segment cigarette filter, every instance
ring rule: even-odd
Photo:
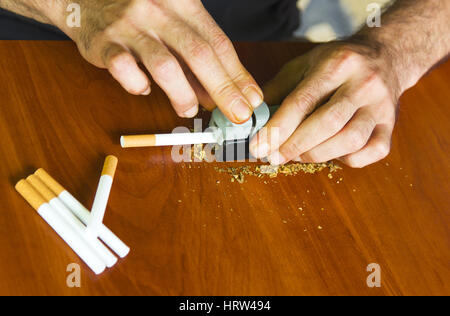
[[[43,169],[38,169],[35,173],[46,185],[48,187],[52,190],[65,205],[69,209],[77,216],[80,221],[86,225],[88,224],[90,217],[90,213],[88,209],[83,206],[80,202],[52,177]],[[98,232],[99,238],[120,257],[123,258],[127,256],[131,249],[125,244],[109,229],[103,224],[102,224]]]
[[[46,202],[44,197],[37,192],[30,183],[25,180],[21,180],[16,184],[15,188],[24,198],[38,213],[55,231],[91,269],[97,275],[102,273],[106,268],[105,264],[94,252],[76,231]]]
[[[59,214],[68,224],[72,226],[75,231],[88,243],[98,256],[101,258],[109,269],[117,263],[117,259],[97,238],[93,238],[89,236],[86,232],[86,226],[68,209],[46,185],[41,181],[39,177],[35,175],[31,175],[26,180],[33,186],[35,190],[43,196],[54,210],[56,210]]]
[[[122,148],[144,147],[165,146],[183,145],[204,144],[213,144],[218,142],[217,133],[207,132],[205,133],[184,133],[162,134],[146,135],[124,136],[121,137],[121,144]]]
[[[108,156],[105,161],[92,208],[89,222],[87,226],[87,232],[93,236],[98,236],[104,217],[114,177],[118,162],[117,158],[113,156]]]

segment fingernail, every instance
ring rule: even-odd
[[[236,99],[233,104],[231,108],[231,110],[233,114],[238,122],[244,122],[248,120],[251,117],[252,113],[252,109],[251,109],[249,104],[243,100],[241,99]]]
[[[274,166],[282,165],[286,160],[284,156],[278,151],[273,153],[268,157],[269,162]]]
[[[192,118],[196,116],[198,112],[198,108],[199,107],[195,106],[188,110],[189,111],[184,112],[183,116],[187,118]]]
[[[257,89],[254,87],[251,86],[244,89],[243,93],[244,93],[248,101],[249,101],[253,108],[256,108],[260,106],[263,102],[263,96],[261,92]]]
[[[148,96],[149,95],[151,91],[151,87],[148,87],[146,91],[141,94],[143,96]]]

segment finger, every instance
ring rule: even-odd
[[[375,128],[372,136],[368,142],[361,150],[357,152],[340,158],[339,160],[351,167],[356,168],[361,168],[376,162],[385,158],[389,154],[391,146],[391,140],[393,128],[393,125],[386,125],[377,125]]]
[[[302,121],[317,107],[321,105],[325,100],[333,94],[335,90],[348,80],[359,67],[358,63],[354,62],[356,58],[354,54],[344,51],[332,55],[325,58],[323,62],[316,63],[307,66],[305,77],[296,89],[286,98],[281,107],[275,114],[271,121],[267,124],[268,128],[279,128],[280,142],[272,144],[265,141],[263,137],[257,137],[262,141],[258,143],[254,140],[250,147],[252,154],[259,158],[264,157],[270,154],[273,161],[276,162],[284,160],[277,150],[294,132]],[[268,147],[268,151],[260,149]]]
[[[272,159],[269,157],[272,163],[277,164],[282,164],[295,158],[310,150],[338,133],[350,120],[358,108],[358,106],[353,99],[344,93],[345,89],[340,89],[331,99],[328,103],[318,109],[302,123],[292,135],[279,149]]]
[[[165,43],[176,51],[181,56],[214,101],[224,114],[234,123],[242,123],[248,120],[251,116],[253,111],[252,107],[226,71],[221,63],[212,47],[199,35],[187,25],[173,19],[160,26],[160,34],[163,34],[162,39]]]
[[[231,41],[221,29],[199,1],[197,5],[189,6],[189,14],[182,12],[178,15],[211,45],[223,66],[235,84],[239,88],[250,103],[254,109],[259,106],[264,102],[263,92],[254,79],[242,64]],[[197,16],[193,20],[191,16]]]
[[[277,75],[263,87],[264,94],[266,103],[270,105],[278,105],[282,103],[286,96],[293,91],[303,78],[307,67],[304,56],[303,56],[285,65]]]
[[[266,130],[277,129],[278,143],[265,138],[261,133],[257,143],[256,139],[252,140],[250,147],[253,155],[258,158],[265,157],[277,151],[281,144],[285,143],[294,132],[302,121],[318,106],[336,90],[343,82],[344,78],[334,78],[331,81],[327,74],[321,73],[314,73],[303,80],[299,85],[285,100],[280,108],[266,126]],[[299,155],[292,155],[291,159]],[[266,135],[272,132],[265,132]],[[275,162],[275,155],[272,157]]]
[[[209,111],[215,110],[216,106],[216,105],[208,93],[201,84],[189,68],[184,62],[184,61],[179,58],[178,59],[179,61],[184,73],[185,73],[187,79],[195,93],[199,102],[203,107]]]
[[[208,93],[203,87],[197,79],[192,73],[193,72],[189,71],[186,74],[189,82],[195,93],[196,94],[200,104],[206,109],[209,111],[213,111],[216,107],[216,105]]]
[[[358,151],[366,145],[376,125],[377,124],[367,108],[362,108],[356,112],[356,113],[350,121],[339,133],[300,156],[298,161],[312,163],[326,162]]]
[[[177,60],[162,43],[150,37],[143,35],[133,42],[128,44],[139,57],[155,81],[167,95],[171,102],[175,110],[179,116],[190,118],[196,116],[198,112],[198,100],[183,71]]]
[[[129,52],[119,45],[115,44],[108,44],[105,48],[102,54],[103,63],[108,69],[111,74],[122,86],[126,90],[131,94],[140,95],[149,95],[151,91],[150,82],[146,75],[139,67],[134,57]]]

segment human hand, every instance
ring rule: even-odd
[[[263,94],[256,82],[240,62],[232,44],[203,6],[200,0],[81,0],[81,28],[70,29],[61,22],[58,26],[62,29],[76,42],[81,53],[86,60],[99,67],[108,69],[112,75],[128,92],[138,95],[147,95],[151,92],[150,81],[144,71],[137,64],[141,61],[154,80],[167,94],[176,112],[183,117],[194,117],[198,111],[198,102],[210,110],[217,105],[230,120],[236,123],[243,123],[251,117],[254,108],[263,103]]]
[[[390,150],[392,132],[395,124],[399,97],[403,92],[397,76],[393,71],[388,58],[377,48],[373,48],[367,45],[339,42],[317,46],[314,50],[289,62],[273,80],[267,84],[264,90],[268,104],[279,104],[283,101],[281,107],[269,122],[250,143],[251,154],[259,158],[267,157],[273,165],[283,164],[293,160],[301,162],[324,162],[337,159],[352,167],[363,167],[382,159],[387,156]]]

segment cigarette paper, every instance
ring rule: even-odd
[[[31,175],[26,180],[33,186],[35,190],[43,196],[53,209],[57,211],[62,218],[88,243],[95,252],[103,261],[106,265],[106,267],[110,268],[114,266],[117,262],[117,258],[96,238],[92,238],[86,232],[86,226],[68,209],[46,185],[41,181],[39,177],[35,175]]]
[[[94,252],[74,229],[46,202],[44,197],[37,192],[26,180],[21,180],[16,184],[15,188],[23,197],[38,213],[55,231],[70,247],[89,267],[97,275],[102,273],[106,268],[105,264]]]
[[[204,133],[184,133],[162,134],[146,135],[124,136],[121,137],[121,144],[122,148],[144,147],[165,146],[185,145],[204,144],[213,144],[218,142],[218,139],[216,133],[210,132]]]
[[[87,233],[93,236],[97,237],[104,218],[105,213],[108,202],[113,180],[117,166],[118,160],[115,156],[108,156],[105,161],[92,208],[90,217],[89,222],[87,226]]]
[[[58,197],[65,205],[69,209],[77,216],[80,221],[86,225],[88,224],[90,217],[90,213],[88,209],[83,206],[80,202],[52,177],[43,169],[38,169],[35,173]],[[120,257],[123,258],[129,254],[130,248],[125,244],[109,229],[102,223],[98,233],[100,239],[112,250]]]

